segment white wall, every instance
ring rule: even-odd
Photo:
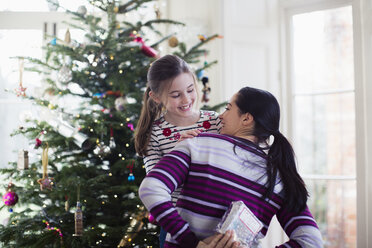
[[[181,40],[184,41],[188,44],[195,44],[199,41],[197,37],[198,34],[202,34],[208,36],[215,34],[219,34],[224,35],[222,24],[222,12],[221,8],[222,4],[222,0],[168,0],[165,1],[167,12],[165,15],[170,19],[182,22],[186,24],[186,28],[173,28],[168,31],[178,31],[182,34],[176,36]],[[218,59],[218,64],[206,70],[204,75],[208,76],[211,89],[210,98],[208,105],[212,106],[223,101],[223,97],[221,85],[223,84],[223,49],[222,49],[224,39],[215,39],[205,45],[205,48],[210,51],[206,58],[210,62]]]

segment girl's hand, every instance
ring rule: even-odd
[[[240,243],[236,241],[234,241],[234,236],[233,231],[228,231],[224,234],[220,234],[214,235],[205,239],[204,240],[199,242],[196,248],[236,248],[240,247]]]
[[[195,130],[189,130],[182,133],[181,134],[180,139],[177,141],[179,142],[188,138],[192,138],[197,136],[197,135],[201,133],[201,131],[197,129],[193,129]]]

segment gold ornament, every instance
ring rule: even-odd
[[[82,236],[83,234],[83,216],[81,208],[81,204],[78,200],[77,203],[74,219],[75,219],[75,234],[74,232],[73,236]]]
[[[43,148],[42,157],[43,176],[42,178],[37,180],[37,181],[40,185],[40,190],[42,191],[45,189],[53,190],[52,189],[54,183],[53,180],[53,178],[49,178],[47,174],[48,156],[48,152],[49,146],[48,148],[48,143],[46,143],[46,147]]]
[[[68,28],[65,34],[65,40],[64,38],[65,43],[70,44],[71,42],[71,35],[69,30]]]
[[[178,37],[173,36],[169,38],[168,43],[170,47],[177,47],[179,42],[177,38]]]

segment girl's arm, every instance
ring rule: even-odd
[[[147,148],[147,154],[143,159],[144,165],[146,172],[146,174],[150,172],[150,171],[162,157],[162,154],[159,148],[159,144],[154,137],[151,137],[150,141]],[[152,134],[151,134],[152,136],[154,135]]]

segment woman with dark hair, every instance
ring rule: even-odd
[[[222,124],[220,134],[201,134],[194,138],[182,141],[168,154],[164,156],[144,179],[139,190],[140,197],[144,204],[157,221],[168,233],[165,247],[203,247],[205,238],[214,235],[216,226],[220,222],[223,215],[233,201],[243,201],[263,225],[263,227],[256,238],[261,239],[266,235],[271,219],[275,215],[289,238],[287,242],[278,247],[324,247],[320,232],[315,221],[306,205],[308,194],[304,183],[297,171],[292,147],[286,138],[279,132],[280,112],[279,104],[273,95],[266,91],[248,87],[245,87],[235,94],[227,105],[224,113],[219,116]],[[179,185],[183,185],[176,207],[172,205],[170,195]],[[271,136],[274,140],[271,145],[267,144]]]

